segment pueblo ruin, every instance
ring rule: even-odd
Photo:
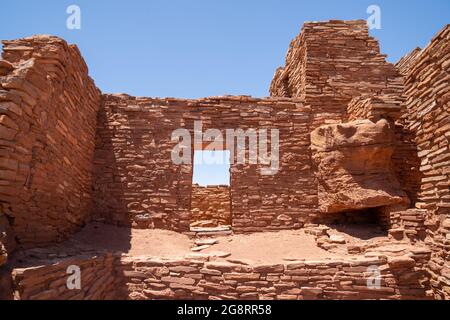
[[[366,20],[306,22],[300,34],[289,44],[285,65],[277,70],[270,86],[270,97],[224,96],[195,99],[152,98],[102,93],[96,86],[77,47],[51,35],[4,41],[0,72],[0,299],[95,299],[427,299],[450,299],[450,25],[445,26],[424,49],[417,48],[393,66],[381,52],[377,40],[369,36]],[[194,121],[202,121],[203,130],[252,129],[279,130],[279,166],[275,175],[261,175],[262,163],[231,163],[229,186],[199,186],[192,183],[193,165],[173,162],[170,154],[178,142],[170,137],[175,130],[184,129],[194,135]],[[194,151],[204,150],[205,145],[191,145]]]

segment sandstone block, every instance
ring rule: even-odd
[[[406,197],[391,168],[391,158],[394,150],[393,141],[393,132],[387,120],[381,120],[375,124],[368,120],[357,120],[349,123],[323,126],[311,132],[311,139],[313,156],[316,166],[316,175],[319,186],[319,208],[324,213],[334,213],[386,206],[406,202]]]

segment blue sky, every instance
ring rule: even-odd
[[[195,151],[194,155],[193,178],[193,182],[203,186],[210,185],[230,185],[230,151]]]
[[[9,1],[1,0],[0,11],[0,39],[11,39],[37,34],[51,34],[63,37],[69,42],[78,45],[98,86],[105,93],[126,93],[139,96],[192,98],[228,94],[244,94],[259,97],[268,96],[269,85],[276,68],[284,64],[284,59],[289,43],[299,32],[304,21],[339,19],[367,19],[366,8],[374,3],[381,8],[382,29],[370,33],[380,40],[382,52],[388,54],[388,60],[394,62],[417,46],[424,47],[444,25],[450,22],[450,0],[314,0],[310,1],[254,0],[226,0],[221,1],[205,0],[146,0],[115,1],[111,0],[42,0],[38,1],[20,0]],[[66,28],[67,6],[77,4],[81,9],[81,30],[70,30]],[[210,172],[216,172],[219,168],[211,168]]]
[[[379,4],[382,14],[382,29],[371,32],[380,40],[383,52],[388,54],[390,61],[395,61],[417,46],[424,46],[445,24],[450,23],[450,0],[339,0],[284,1],[280,0],[225,0],[221,1],[205,0],[177,1],[163,0],[130,0],[126,1],[110,0],[42,0],[38,1],[20,0],[9,1],[1,0],[0,21],[0,39],[10,39],[42,33],[61,36],[71,43],[78,45],[89,66],[91,75],[103,92],[121,92],[142,96],[200,97],[227,94],[246,94],[260,97],[268,95],[268,88],[275,69],[283,63],[289,43],[299,32],[304,21],[318,20],[367,18],[366,8],[371,4]],[[81,30],[66,30],[66,7],[76,3],[81,9]]]

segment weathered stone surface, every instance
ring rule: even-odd
[[[450,278],[443,275],[449,268],[450,249],[449,245],[450,229],[445,227],[442,223],[450,214],[450,101],[450,25],[446,25],[424,49],[416,49],[399,62],[397,66],[405,76],[404,94],[406,98],[406,109],[401,120],[404,127],[411,132],[412,139],[416,147],[416,153],[418,165],[415,172],[411,172],[410,175],[418,174],[418,182],[414,189],[416,197],[416,208],[426,210],[426,218],[424,223],[419,222],[419,226],[422,230],[426,227],[433,253],[429,266],[431,278],[430,282],[436,297],[440,299],[450,299]]]
[[[6,248],[4,246],[2,242],[0,242],[0,266],[6,263],[7,261],[8,256],[7,253]]]
[[[92,218],[115,224],[143,228],[162,228],[186,232],[192,222],[207,218],[215,225],[231,224],[234,233],[300,228],[310,222],[319,223],[332,215],[321,214],[380,207],[381,223],[399,240],[416,242],[425,240],[429,248],[413,250],[406,256],[395,248],[384,248],[384,252],[391,250],[395,256],[381,259],[369,251],[370,259],[343,261],[306,261],[280,265],[211,261],[230,254],[192,255],[185,259],[144,258],[97,255],[78,256],[70,260],[40,261],[39,265],[20,267],[15,265],[11,276],[6,268],[1,269],[0,293],[6,293],[12,280],[17,299],[105,299],[117,297],[135,299],[159,298],[296,299],[392,299],[429,298],[431,289],[435,299],[450,298],[449,244],[450,238],[449,102],[450,26],[446,26],[424,50],[417,49],[393,67],[380,52],[378,42],[369,36],[366,21],[306,22],[301,33],[291,44],[286,59],[286,66],[277,70],[270,89],[272,99],[257,99],[245,96],[196,99],[174,99],[138,98],[125,95],[102,95],[88,75],[88,70],[77,48],[56,37],[38,36],[5,42],[0,67],[0,266],[10,258],[16,240],[23,247],[44,246],[67,238]],[[191,165],[174,165],[169,155],[175,144],[169,137],[175,128],[193,131],[193,121],[202,119],[206,129],[276,128],[280,134],[280,168],[275,176],[260,175],[261,165],[232,165],[229,199],[221,195],[217,205],[205,207],[195,199]],[[83,291],[70,291],[65,287],[67,263],[81,265],[83,273]],[[367,288],[365,275],[369,265],[377,265],[383,273],[382,287],[376,291]],[[348,253],[362,253],[366,246],[348,246]],[[413,209],[392,206],[408,202],[403,190],[407,191]],[[196,235],[212,234],[211,230],[198,227]],[[330,238],[334,245],[345,241]],[[316,228],[312,233],[319,235],[324,232]],[[216,233],[233,231],[217,228]],[[231,203],[228,211],[224,203]]]
[[[191,204],[191,226],[195,227],[197,226],[210,227],[214,227],[222,225],[231,225],[231,209],[230,188],[227,186],[210,186],[204,187],[197,185],[193,185],[192,189]]]
[[[312,132],[311,139],[313,158],[317,166],[316,176],[319,184],[319,209],[325,213],[332,213],[386,206],[406,202],[405,194],[401,191],[401,187],[393,174],[391,167],[391,159],[393,152],[393,132],[386,120],[381,120],[375,124],[369,120],[359,120],[348,123],[322,126]]]
[[[190,230],[194,232],[211,231],[197,227],[189,227],[200,218],[216,219],[219,225],[230,222],[233,232],[239,233],[298,228],[307,220],[316,215],[317,194],[309,152],[309,125],[311,109],[304,106],[301,99],[259,99],[248,97],[214,97],[202,99],[171,99],[139,98],[122,95],[104,95],[98,119],[96,146],[94,158],[95,171],[94,180],[94,217],[117,225],[137,226],[136,218],[148,213],[154,227],[184,232]],[[225,207],[228,198],[221,196],[220,205],[206,214],[211,203],[198,204],[195,188],[192,184],[192,164],[177,165],[172,162],[171,153],[178,141],[171,141],[172,132],[177,129],[186,129],[193,133],[195,120],[203,120],[203,133],[210,129],[219,129],[225,138],[226,130],[269,129],[268,134],[270,139],[270,128],[279,130],[280,171],[273,175],[261,175],[261,169],[269,167],[263,163],[253,164],[238,164],[236,160],[231,166],[231,184],[229,188],[229,209]],[[140,168],[133,167],[138,163]],[[134,139],[137,143],[130,143]]]
[[[376,122],[382,119],[387,119],[391,121],[396,121],[402,114],[402,109],[404,101],[404,97],[402,95],[394,94],[389,95],[365,96],[359,96],[353,99],[347,106],[347,111],[349,120],[367,119]]]
[[[0,76],[2,76],[6,75],[12,71],[13,69],[14,71],[14,66],[9,62],[5,60],[1,60],[0,58]]]
[[[105,257],[100,254],[95,257],[75,257],[68,261],[54,261],[53,264],[40,262],[38,266],[13,270],[14,296],[20,299],[103,299],[109,298],[138,300],[153,299],[213,299],[218,293],[226,299],[265,299],[269,297],[283,299],[429,299],[426,286],[422,285],[424,275],[419,269],[423,260],[420,253],[411,256],[400,257],[392,256],[387,260],[371,259],[340,261],[306,261],[302,264],[292,265],[254,265],[242,270],[224,271],[209,269],[211,263],[192,262],[184,267],[198,276],[193,278],[190,274],[175,276],[166,276],[154,274],[151,267],[138,267],[129,261],[141,261],[138,257],[127,257],[126,259]],[[80,265],[85,276],[82,282],[82,290],[69,290],[64,286],[66,279],[66,269],[69,264]],[[370,289],[365,285],[371,274],[367,269],[375,266],[382,271],[383,282],[379,288]],[[304,272],[302,276],[291,275],[293,267],[298,274]],[[96,288],[96,295],[88,294]],[[415,288],[405,292],[407,286]]]
[[[64,40],[51,36],[35,36],[33,37],[4,42],[2,56],[4,60],[0,60],[0,175],[1,183],[0,190],[1,212],[8,212],[14,234],[22,245],[29,246],[45,245],[62,240],[81,228],[90,218],[92,195],[92,158],[94,150],[97,112],[100,106],[100,92],[88,74],[87,67],[76,46],[70,46]]]
[[[313,129],[323,124],[338,123],[347,117],[346,112],[347,106],[353,98],[365,95],[376,96],[387,94],[401,95],[403,80],[400,74],[392,64],[385,61],[385,57],[380,52],[378,41],[369,36],[367,22],[363,20],[345,21],[335,20],[320,22],[308,22],[303,25],[301,33],[292,41],[286,56],[286,62],[284,67],[277,70],[270,86],[270,95],[278,97],[300,97],[315,110],[321,111],[313,114],[311,118]]]

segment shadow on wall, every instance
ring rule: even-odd
[[[168,124],[165,120],[166,116],[152,106],[151,102],[141,103],[138,98],[111,95],[103,97],[103,101],[98,116],[98,121],[96,141],[96,149],[94,155],[94,210],[93,214],[96,220],[103,221],[116,225],[145,229],[150,228],[161,228],[179,231],[188,231],[192,170],[192,166],[180,165],[174,165],[171,158],[171,151],[175,143],[171,141],[171,132],[181,126],[179,118]]]
[[[358,210],[332,214],[328,214],[326,220],[325,225],[326,225],[333,229],[347,234],[361,240],[369,240],[378,237],[388,237],[388,228],[385,227],[380,212],[380,208],[372,208],[370,209]]]
[[[0,299],[7,300],[13,299],[28,300],[95,300],[126,299],[128,290],[125,281],[125,276],[117,265],[122,254],[126,253],[130,250],[131,230],[125,227],[120,228],[96,223],[88,225],[81,231],[65,242],[50,247],[30,249],[16,252],[7,264],[1,277],[0,283],[2,290],[0,294]]]
[[[418,149],[414,140],[414,136],[413,132],[404,126],[397,124],[395,129],[396,135],[396,145],[393,156],[392,155],[393,166],[396,176],[403,188],[403,189],[408,196],[411,202],[409,207],[413,208],[418,200],[422,178],[423,178],[423,174],[420,169],[421,165],[421,161],[418,156]]]
[[[131,222],[127,218],[126,213],[128,210],[124,192],[124,185],[126,182],[120,171],[120,167],[116,159],[121,156],[119,152],[114,150],[113,135],[114,127],[110,128],[101,125],[107,122],[105,109],[101,107],[98,114],[97,119],[98,125],[96,139],[96,148],[94,154],[94,174],[93,193],[103,195],[93,197],[94,208],[93,211],[93,219],[97,221],[102,221],[120,226],[131,226]],[[140,138],[134,135],[132,140],[133,145],[139,145]]]

